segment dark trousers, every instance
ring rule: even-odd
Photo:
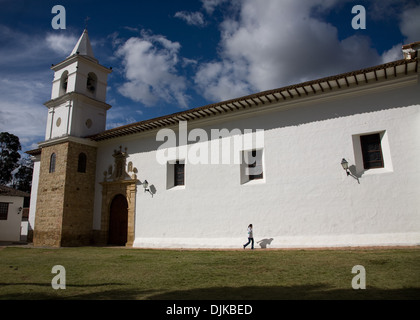
[[[248,241],[245,245],[244,243],[244,248],[247,247],[251,242],[251,249],[254,249],[254,238],[248,238]]]

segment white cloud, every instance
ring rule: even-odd
[[[35,67],[64,60],[71,52],[78,39],[74,34],[59,34],[50,33],[33,35],[17,31],[6,26],[0,25],[0,39],[2,42],[2,46],[0,46],[0,68],[4,67],[8,67],[13,64],[17,67],[24,67],[31,70]]]
[[[195,77],[195,82],[201,92],[208,98],[214,101],[222,100],[235,97],[239,94],[245,94],[274,88],[373,65],[380,63],[381,59],[377,51],[371,48],[369,38],[355,35],[340,41],[336,27],[321,19],[323,13],[333,8],[339,0],[324,1],[320,0],[266,0],[262,1],[248,0],[236,2],[238,12],[227,17],[220,27],[222,40],[219,49],[220,55],[218,60],[200,66]],[[203,1],[203,6],[212,8],[221,1]]]
[[[228,1],[229,0],[201,0],[203,7],[208,14],[212,14],[216,8],[218,6],[219,6],[224,3]]]
[[[70,42],[73,38],[73,46],[77,43],[77,38],[73,36],[55,36],[51,34],[43,34],[31,35],[0,25],[0,39],[4,45],[0,46],[0,71],[1,75],[0,82],[0,131],[6,131],[17,135],[21,142],[23,151],[32,148],[38,142],[44,140],[47,110],[42,104],[50,98],[53,73],[48,67],[51,63],[55,63],[64,60],[71,52]],[[69,51],[64,51],[70,47]]]
[[[402,47],[402,43],[399,43],[383,53],[382,56],[382,63],[386,63],[401,59],[403,58]]]
[[[142,115],[142,111],[138,109],[139,110],[133,110],[133,107],[129,105],[119,105],[117,100],[110,98],[109,103],[113,106],[107,113],[107,120],[106,129],[111,129],[129,124],[135,123],[135,122],[139,121],[135,115]]]
[[[30,79],[20,79],[20,77],[8,77],[0,79],[0,94],[1,98],[0,111],[0,131],[12,133],[19,137],[22,145],[23,151],[25,151],[32,146],[34,142],[38,142],[44,139],[47,112],[46,108],[40,102],[43,98],[46,90],[51,90],[48,88],[48,82],[44,83],[42,77],[37,79],[35,77]]]
[[[406,38],[407,43],[415,42],[420,40],[420,4],[419,6],[412,8],[407,9],[402,13],[401,18],[400,28],[402,33]]]
[[[383,0],[379,1],[370,1],[367,10],[368,14],[368,18],[377,21],[381,21],[386,24],[391,19],[399,19],[399,27],[402,34],[405,37],[404,42],[406,44],[420,40],[420,6],[419,1],[407,0]]]
[[[195,83],[198,87],[205,98],[212,101],[226,100],[230,98],[242,96],[248,94],[252,89],[248,83],[249,73],[246,67],[238,61],[234,62],[234,61],[225,60],[220,62],[213,62],[202,64],[199,68],[195,76]]]
[[[174,102],[178,103],[180,107],[188,107],[189,97],[185,94],[186,88],[186,81],[185,77],[179,76],[177,68],[180,62],[179,51],[181,47],[178,42],[173,42],[160,35],[150,35],[143,33],[141,37],[133,37],[126,41],[117,51],[117,56],[123,59],[125,78],[128,80],[119,88],[119,92],[125,96],[135,101],[139,101],[148,106],[152,106],[156,104],[161,100],[168,102]]]
[[[207,25],[206,24],[204,17],[204,15],[200,12],[193,12],[181,11],[179,12],[178,12],[174,15],[175,17],[185,21],[188,25],[201,26]]]
[[[137,122],[135,118],[131,116],[126,116],[128,117],[119,117],[118,119],[110,120],[108,119],[106,127],[107,130],[119,127]]]
[[[68,56],[71,52],[78,40],[78,38],[72,35],[68,35],[57,33],[50,33],[52,34],[48,34],[46,38],[46,42],[50,49],[61,55],[63,55]]]

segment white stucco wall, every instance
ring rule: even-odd
[[[106,110],[102,107],[91,105],[91,101],[89,101],[85,98],[79,97],[58,105],[58,106],[49,108],[47,119],[45,140],[48,140],[63,137],[69,135],[75,137],[82,137],[96,134],[105,130],[106,126]]]
[[[420,157],[420,91],[417,75],[403,83],[398,79],[382,84],[369,85],[337,93],[332,93],[280,104],[271,108],[255,108],[233,115],[214,117],[209,121],[188,123],[189,128],[217,129],[264,129],[264,179],[241,185],[240,164],[212,165],[185,165],[185,187],[167,188],[167,168],[156,161],[156,149],[163,143],[155,141],[157,131],[129,136],[99,143],[94,220],[94,229],[100,229],[101,189],[99,182],[103,180],[103,174],[113,162],[112,154],[120,145],[128,151],[129,159],[138,170],[139,181],[146,180],[157,189],[154,196],[144,192],[140,183],[137,188],[134,247],[213,247],[240,248],[246,241],[248,224],[253,223],[255,241],[273,238],[269,247],[299,247],[420,244],[420,172],[417,162]],[[383,131],[386,138],[382,142],[386,168],[364,171],[361,166],[355,135]],[[360,174],[359,182],[346,174],[339,163],[346,157],[352,170]]]
[[[23,208],[24,197],[16,197],[0,195],[0,202],[4,202],[9,203],[8,210],[8,215],[7,220],[0,220],[0,241],[20,241],[22,215],[22,211],[19,211],[19,208]]]
[[[54,108],[50,108],[48,111],[46,130],[45,140],[47,140],[59,137],[66,135],[69,131],[71,123],[71,114],[72,102],[66,102]]]
[[[106,112],[103,108],[97,107],[91,105],[86,101],[79,101],[74,102],[73,114],[72,116],[73,120],[71,126],[70,135],[80,137],[92,135],[105,130],[106,128]],[[90,122],[88,125],[88,121]]]

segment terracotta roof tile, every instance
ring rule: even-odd
[[[0,195],[8,196],[25,197],[30,197],[30,194],[19,190],[2,185],[0,185]]]

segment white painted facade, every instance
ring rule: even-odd
[[[351,84],[346,77],[347,86],[327,80],[330,90],[317,84],[318,91],[313,94],[285,97],[280,91],[248,108],[226,112],[213,111],[215,115],[187,122],[189,141],[186,153],[182,154],[183,145],[177,148],[179,155],[171,155],[163,164],[159,156],[164,142],[157,139],[159,130],[150,128],[140,133],[132,133],[106,139],[84,138],[86,144],[97,147],[93,230],[103,230],[102,185],[104,175],[114,164],[113,152],[121,147],[128,153],[127,163],[138,169],[134,221],[134,247],[161,248],[241,248],[247,240],[247,227],[251,222],[254,227],[255,246],[274,248],[354,246],[420,245],[420,170],[417,161],[420,157],[420,87],[417,64],[411,61],[412,70],[402,63],[389,69],[396,74],[388,77],[386,69],[356,74]],[[104,131],[107,107],[105,100],[107,70],[97,64],[91,64],[86,57],[71,56],[62,63],[54,67],[55,74],[47,124],[46,140],[40,147],[71,137],[81,138]],[[264,136],[263,145],[230,148],[231,161],[224,164],[194,163],[194,156],[201,146],[211,147],[219,141],[219,154],[223,153],[222,144],[244,136],[247,130],[263,130]],[[378,132],[380,137],[384,166],[378,169],[364,169],[360,136]],[[81,93],[84,87],[77,88],[77,82],[86,85],[86,75],[94,68],[100,89],[94,98],[87,94],[77,95],[77,107],[70,108],[60,92],[63,70],[68,72],[67,90]],[[259,149],[263,171],[263,179],[247,181],[245,166],[232,160],[254,149]],[[173,163],[177,160],[185,163],[185,185],[173,186]],[[229,133],[227,137],[206,141],[197,137],[199,132],[211,137],[212,129]],[[351,175],[347,175],[340,163],[344,157],[349,163]],[[167,125],[164,129],[173,129],[179,138],[178,125]],[[95,126],[91,129],[86,127],[87,119],[94,119]],[[76,70],[73,58],[85,63]],[[145,192],[142,184],[147,179],[150,192]],[[208,152],[209,163],[213,159],[215,148]],[[245,98],[235,106],[249,104]],[[34,182],[32,195],[38,191]],[[63,121],[57,126],[57,116]],[[34,175],[40,174],[35,165]]]
[[[120,145],[127,148],[130,160],[138,170],[138,178],[154,185],[156,192],[153,197],[139,185],[137,190],[135,224],[135,247],[193,247],[240,248],[245,241],[248,223],[253,223],[255,241],[273,239],[268,247],[296,247],[410,245],[420,244],[420,172],[416,161],[420,156],[420,95],[418,75],[374,85],[367,85],[338,93],[321,95],[260,110],[256,109],[221,118],[189,124],[189,129],[202,128],[208,132],[212,129],[264,129],[263,167],[264,179],[241,184],[240,165],[185,164],[185,186],[167,189],[167,166],[158,164],[155,151],[163,144],[155,139],[158,131],[114,139],[99,143],[98,150],[94,228],[100,228],[101,184],[103,173],[113,163],[112,152]],[[364,171],[358,135],[381,132],[385,167]],[[346,158],[359,176],[359,182],[346,174],[340,164],[342,158]]]
[[[21,232],[22,210],[24,202],[24,197],[1,195],[0,193],[0,203],[8,203],[8,210],[7,219],[3,220],[0,219],[0,241],[20,241]]]

